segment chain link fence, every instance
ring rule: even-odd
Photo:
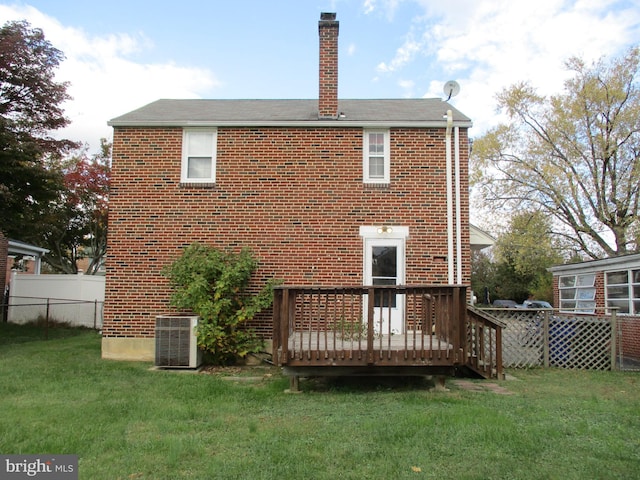
[[[96,300],[91,301],[33,297],[21,297],[11,296],[9,302],[1,304],[0,309],[4,314],[2,320],[17,324],[34,324],[40,326],[46,330],[53,326],[59,325],[71,327],[79,327],[102,330],[104,302]]]
[[[625,370],[640,370],[640,361],[625,352],[625,338],[623,332],[640,330],[640,321],[619,316],[614,313],[590,314],[573,314],[546,309],[501,309],[485,308],[483,310],[499,319],[506,325],[502,333],[502,350],[503,366],[508,368],[557,367],[572,369]]]

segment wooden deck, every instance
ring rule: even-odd
[[[465,287],[458,286],[419,286],[297,287],[277,287],[274,296],[274,359],[297,384],[297,377],[311,375],[454,375],[466,366],[484,377],[501,377],[501,325],[489,316],[467,308]],[[402,332],[395,332],[389,319],[392,314],[401,315]]]

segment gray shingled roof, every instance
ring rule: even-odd
[[[318,115],[318,100],[221,100],[199,99],[161,99],[111,120],[107,123],[112,126],[152,126],[229,125],[273,125],[321,123],[325,125],[332,121],[356,125],[385,125],[444,126],[446,111],[451,108],[455,125],[471,127],[471,120],[449,104],[437,98],[430,99],[373,99],[339,100],[339,112],[345,115],[336,120],[319,120]]]

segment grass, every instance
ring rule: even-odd
[[[204,374],[152,371],[149,364],[100,360],[100,337],[92,331],[59,330],[44,341],[41,329],[0,324],[0,452],[16,454],[78,454],[81,479],[444,479],[640,479],[640,378],[637,373],[552,370],[512,371],[517,380],[501,382],[513,395],[465,390],[449,380],[447,392],[439,392],[418,381],[302,381],[303,395],[284,395],[289,381],[272,368]],[[268,374],[257,381],[242,377]]]

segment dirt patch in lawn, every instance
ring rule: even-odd
[[[510,395],[515,394],[501,385],[493,382],[481,381],[474,381],[463,379],[456,379],[450,381],[455,386],[464,390],[476,392],[488,392],[501,395]]]

